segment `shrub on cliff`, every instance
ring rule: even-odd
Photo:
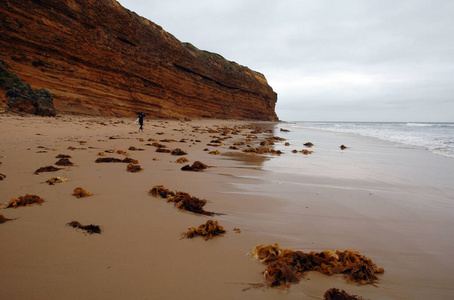
[[[7,88],[6,96],[8,100],[7,105],[13,110],[43,116],[56,116],[56,110],[53,103],[53,98],[51,94],[48,90],[43,89],[35,91],[31,88],[29,84],[22,82],[18,76],[8,71],[4,62],[0,59],[0,87]]]

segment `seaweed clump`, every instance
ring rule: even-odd
[[[181,157],[179,158],[174,162],[178,163],[182,163],[180,164],[186,163],[190,161],[188,158],[184,157]]]
[[[16,208],[22,206],[29,206],[35,204],[41,205],[44,201],[40,196],[27,194],[25,196],[21,196],[17,198],[13,198],[6,204],[5,208]]]
[[[252,148],[254,147],[247,148],[242,150],[242,152],[248,153],[267,154],[274,154],[278,155],[283,154],[283,152],[279,150],[271,149],[271,148],[264,146],[266,147],[262,147]]]
[[[49,184],[49,185],[53,185],[57,183],[66,182],[68,181],[68,179],[61,177],[53,177],[49,179],[45,182]]]
[[[60,158],[60,160],[59,160],[54,164],[61,166],[73,166],[74,164],[67,158]]]
[[[330,275],[343,273],[346,277],[348,282],[353,282],[359,284],[373,284],[379,281],[377,275],[383,273],[384,269],[376,266],[370,259],[356,251],[351,249],[342,251],[338,250],[334,252],[329,250],[320,252],[315,252],[305,253],[301,251],[295,251],[288,249],[280,249],[277,243],[273,246],[271,245],[267,246],[259,245],[252,250],[253,256],[268,265],[264,272],[267,283],[271,287],[284,285],[288,286],[292,283],[298,283],[306,271],[318,271],[324,274]]]
[[[14,220],[15,219],[10,219],[5,217],[2,215],[0,215],[0,224],[6,223],[6,222]]]
[[[169,197],[166,202],[173,202],[175,207],[198,214],[206,215],[210,216],[214,214],[213,212],[205,211],[203,208],[207,202],[208,201],[204,199],[200,199],[189,194],[184,192],[178,192],[173,196]]]
[[[73,193],[74,197],[75,196],[78,198],[88,197],[93,195],[93,194],[87,191],[81,187],[76,187]]]
[[[97,163],[121,163],[122,161],[121,159],[109,157],[101,157],[97,159],[94,161]]]
[[[181,168],[181,170],[186,171],[197,171],[195,172],[201,171],[208,168],[209,167],[205,164],[199,161],[195,161],[192,165],[193,166],[187,165],[185,165],[185,166]]]
[[[6,179],[6,175],[2,174],[0,174],[0,181],[2,181],[5,177]]]
[[[81,229],[85,231],[89,234],[93,234],[95,233],[99,234],[101,233],[101,229],[100,226],[91,224],[89,225],[83,225],[79,222],[77,221],[73,221],[66,224],[66,225],[74,228]]]
[[[300,151],[302,152],[301,153],[305,155],[308,155],[313,153],[314,152],[306,149],[304,149]]]
[[[190,195],[189,193],[178,191],[174,193],[170,191],[163,186],[159,185],[152,188],[148,193],[153,196],[162,198],[167,199],[167,202],[173,202],[175,207],[198,214],[211,216],[215,214],[214,212],[206,211],[203,208],[207,202],[207,200],[198,198]]]
[[[159,197],[166,199],[171,196],[175,196],[175,193],[169,190],[162,185],[157,185],[159,186],[154,186],[148,193],[150,196]]]
[[[200,236],[204,237],[205,240],[208,240],[225,233],[225,231],[222,226],[218,224],[219,223],[215,220],[209,220],[204,224],[202,224],[198,227],[192,227],[185,233],[183,233],[183,237],[190,238],[192,238],[196,236]]]
[[[124,158],[121,162],[123,163],[134,164],[139,164],[139,161],[135,159],[128,157]]]
[[[36,175],[40,174],[38,173],[47,172],[53,172],[63,169],[61,168],[57,168],[53,166],[45,166],[47,167],[42,167],[38,169],[33,173]]]
[[[123,160],[121,159],[110,157],[101,157],[95,160],[96,163],[127,163],[137,164],[140,162],[137,160],[129,157],[125,157]]]
[[[177,149],[172,149],[171,151],[171,155],[179,156],[183,155],[187,155],[187,152],[186,152],[179,148],[175,148]]]
[[[127,171],[133,173],[137,173],[143,171],[143,170],[140,165],[136,165],[131,163],[127,165]]]
[[[355,295],[351,295],[347,293],[343,290],[340,290],[336,288],[331,288],[324,293],[324,300],[363,300],[363,298],[359,296]]]

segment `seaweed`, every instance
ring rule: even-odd
[[[171,155],[179,156],[183,155],[187,155],[187,152],[184,151],[179,148],[177,148],[172,150],[171,151]]]
[[[208,152],[208,154],[215,155],[219,155],[222,153],[218,150],[214,150],[216,151],[212,151]]]
[[[192,212],[197,214],[208,215],[210,216],[214,214],[213,212],[205,211],[203,208],[207,202],[207,200],[198,198],[190,195],[190,194],[183,192],[178,192],[174,195],[176,196],[172,196],[167,199],[168,202],[174,202],[174,206],[180,209],[181,209]]]
[[[184,157],[181,157],[174,162],[178,163],[182,163],[180,164],[186,163],[190,161],[188,158]]]
[[[60,154],[55,157],[56,158],[68,158],[66,159],[72,158],[70,155]]]
[[[88,197],[93,195],[93,194],[87,191],[81,187],[78,187],[74,189],[73,195],[77,197],[78,198]]]
[[[5,222],[11,221],[16,219],[11,219],[7,218],[2,215],[0,215],[0,224],[7,223]]]
[[[342,144],[340,147],[341,150],[344,150],[348,148],[347,146],[346,148],[346,146]]]
[[[306,149],[304,149],[300,151],[302,154],[307,155],[311,154],[314,152]]]
[[[131,146],[127,149],[130,151],[143,151],[146,149],[139,148],[133,147],[135,146]]]
[[[157,148],[155,152],[166,153],[171,153],[172,151],[172,150],[165,148]]]
[[[199,161],[195,161],[192,165],[192,166],[187,165],[181,168],[181,170],[186,171],[197,171],[195,172],[201,171],[208,168],[209,167],[205,164]]]
[[[41,205],[44,201],[40,196],[27,194],[24,196],[20,196],[17,198],[13,198],[6,204],[5,208],[16,208],[22,206],[27,206],[35,204]]]
[[[117,150],[116,153],[119,154],[126,156],[130,156],[130,153],[127,152],[122,150]]]
[[[68,179],[61,177],[53,177],[49,179],[45,182],[49,184],[49,185],[53,185],[57,183],[66,182],[68,181]]]
[[[122,161],[121,159],[109,157],[103,157],[96,159],[95,163],[121,163]]]
[[[153,142],[153,143],[149,145],[159,148],[166,148],[167,146],[163,144],[161,144],[157,142]]]
[[[259,147],[255,148],[252,147],[244,149],[241,151],[248,153],[266,154],[265,153],[275,154],[279,155],[283,153],[282,151],[268,148],[269,147]]]
[[[55,164],[61,166],[73,166],[74,164],[67,158],[62,158],[55,163]]]
[[[185,233],[183,233],[183,237],[190,238],[197,237],[195,236],[200,236],[204,237],[205,240],[208,240],[225,233],[225,231],[222,226],[218,224],[219,223],[215,220],[208,220],[205,224],[201,224],[199,227],[192,227]]]
[[[363,300],[363,298],[357,295],[351,295],[347,293],[343,290],[340,290],[336,288],[331,288],[324,293],[324,300]]]
[[[130,163],[130,164],[127,165],[127,171],[133,173],[137,173],[143,171],[143,170],[140,165],[138,165]]]
[[[189,193],[178,191],[175,193],[167,189],[163,185],[158,185],[149,190],[148,194],[155,197],[160,197],[168,200],[166,202],[173,202],[175,207],[184,210],[198,214],[206,215],[211,216],[217,214],[217,213],[206,211],[203,208],[207,202],[207,200],[198,198],[190,195]]]
[[[148,194],[151,196],[164,198],[166,199],[171,196],[175,196],[175,193],[167,189],[162,185],[157,185],[159,186],[155,186],[150,190],[149,190]]]
[[[101,234],[101,229],[99,225],[92,225],[94,224],[87,225],[83,225],[79,222],[77,221],[73,221],[66,224],[66,225],[74,228],[81,229],[85,231],[89,234],[95,234],[93,233]]]
[[[139,164],[139,161],[135,159],[129,158],[131,157],[127,157],[125,158],[120,162],[131,164]]]
[[[310,271],[318,271],[324,274],[330,275],[343,273],[346,277],[348,282],[356,283],[360,285],[365,284],[373,284],[379,281],[376,274],[382,274],[384,269],[378,267],[368,258],[357,251],[349,249],[344,251],[336,250],[335,252],[327,250],[326,251],[305,253],[301,251],[295,251],[288,249],[280,249],[277,243],[273,246],[267,246],[259,245],[252,250],[253,256],[268,265],[264,273],[269,286],[280,286],[298,282],[305,272]]]
[[[6,175],[0,173],[0,181],[1,181],[6,178]]]
[[[64,168],[57,168],[53,166],[45,166],[47,167],[42,167],[38,169],[33,173],[36,175],[40,174],[38,173],[47,172],[54,172],[62,169]]]

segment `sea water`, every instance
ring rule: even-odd
[[[381,123],[369,122],[295,122],[284,126],[296,131],[300,128],[315,129],[327,131],[352,134],[376,138],[383,140],[394,142],[417,147],[422,147],[435,154],[441,155],[454,158],[454,123],[411,123],[405,122],[399,123],[395,122],[391,123],[379,122]]]

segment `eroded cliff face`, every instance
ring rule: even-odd
[[[55,107],[60,111],[98,115],[131,116],[144,111],[148,116],[169,118],[196,117],[278,120],[274,110],[277,97],[263,75],[248,68],[226,60],[221,55],[199,50],[190,44],[181,42],[157,25],[124,8],[115,0],[0,0],[0,56],[20,78],[31,85],[34,89],[45,88],[52,93]]]

